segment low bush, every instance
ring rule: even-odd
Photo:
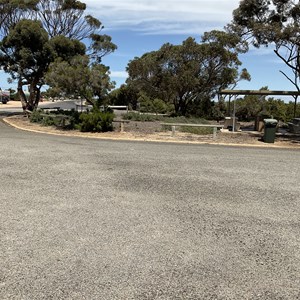
[[[79,119],[80,119],[79,127],[80,131],[85,132],[102,132],[113,131],[113,126],[112,121],[113,123],[114,114],[110,112],[91,111],[93,112],[87,113],[83,113],[81,114]]]
[[[34,110],[29,118],[31,122],[35,122],[40,124],[44,126],[54,126],[66,129],[78,129],[85,132],[101,132],[112,131],[113,127],[112,123],[114,116],[114,114],[108,111],[104,112],[100,112],[99,110],[95,110],[88,112],[80,113],[74,110],[68,111],[59,110],[55,112],[46,113],[41,110]]]
[[[80,122],[80,113],[74,109],[69,110],[71,111],[58,110],[57,112],[54,112],[54,114],[64,115],[68,117],[69,117],[67,122],[65,122],[65,124],[64,128],[67,129],[78,129],[78,125]],[[58,123],[58,126],[61,126],[61,121],[59,125]]]
[[[172,123],[192,124],[208,124],[210,123],[206,120],[202,118],[189,118],[181,116],[169,118],[164,119],[165,124],[166,123],[170,123],[170,126],[166,125],[164,127],[165,130],[171,130],[171,127]],[[201,127],[180,126],[179,126],[175,129],[181,132],[185,132],[194,134],[203,135],[212,134],[213,132],[213,128]]]
[[[204,135],[213,134],[213,128],[201,127],[193,127],[183,126],[179,128],[179,131],[184,132],[190,133],[198,135]]]
[[[48,115],[50,116],[44,116],[41,122],[40,121],[41,125],[46,126],[50,126],[57,125],[57,123],[55,121],[55,116],[54,116]]]
[[[43,119],[42,115],[41,114],[41,110],[35,110],[30,114],[29,118],[30,122],[35,123],[41,123]]]
[[[66,129],[74,129],[76,122],[72,119],[75,119],[69,114],[61,110],[56,112],[48,113],[50,112],[45,112],[41,110],[34,110],[29,117],[30,122],[42,124],[40,125],[45,126],[55,126],[60,127]],[[64,117],[67,116],[70,115],[70,117]]]
[[[122,118],[125,120],[138,121],[145,122],[162,121],[164,120],[164,117],[162,116],[149,114],[145,114],[134,112],[128,112],[130,113],[123,114]]]
[[[169,123],[179,123],[196,124],[209,124],[209,123],[206,119],[200,118],[190,118],[182,116],[178,116],[176,117],[169,117],[164,119],[164,122]]]

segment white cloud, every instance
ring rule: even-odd
[[[270,45],[271,46],[267,47],[262,46],[258,48],[251,46],[249,50],[248,55],[257,56],[267,56],[274,55],[274,46]]]
[[[191,34],[193,33],[198,34],[208,29],[217,27],[221,28],[231,20],[233,10],[238,7],[239,0],[147,0],[99,0],[85,0],[88,6],[89,12],[100,19],[104,24],[104,26],[110,29],[128,29],[137,30],[145,33],[158,34],[163,33],[170,34],[187,33]]]
[[[111,75],[111,77],[120,78],[126,79],[128,77],[128,73],[125,71],[111,71],[110,77]]]

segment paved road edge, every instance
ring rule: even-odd
[[[245,144],[223,143],[203,141],[193,141],[171,140],[160,140],[140,138],[132,138],[112,137],[90,136],[86,135],[78,134],[59,133],[49,132],[41,130],[36,130],[22,127],[17,125],[10,121],[10,117],[6,117],[2,119],[4,123],[10,126],[19,130],[36,133],[43,134],[58,136],[64,136],[68,137],[85,138],[96,139],[107,140],[137,142],[145,142],[166,143],[181,144],[204,145],[220,146],[239,147],[263,148],[276,149],[285,149],[298,150],[297,148],[290,146],[286,145],[282,145],[270,144],[262,143],[261,145]]]

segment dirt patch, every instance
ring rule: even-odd
[[[231,133],[233,132],[218,132],[216,139],[213,139],[212,134],[204,135],[198,135],[189,133],[177,132],[174,137],[170,131],[163,131],[163,129],[159,122],[141,122],[131,121],[127,124],[125,124],[125,132],[120,132],[119,125],[117,122],[115,125],[115,131],[103,133],[85,133],[74,130],[61,130],[54,127],[46,127],[36,123],[31,123],[25,116],[13,116],[5,119],[5,122],[19,129],[58,135],[73,136],[92,138],[112,139],[121,140],[151,141],[164,142],[203,143],[209,144],[236,145],[248,146],[269,147],[276,148],[280,147],[295,148],[300,149],[300,136],[284,135],[280,135],[276,137],[275,144],[268,144],[261,142],[262,134],[248,131]]]
[[[0,103],[0,108],[20,108],[21,110],[22,106],[22,105],[20,101],[15,101],[11,100],[9,101],[5,104]],[[53,103],[50,101],[44,101],[39,103],[42,103],[40,104],[45,103],[43,104],[49,103]]]

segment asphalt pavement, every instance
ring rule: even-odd
[[[217,146],[111,141],[55,136],[19,131],[0,122],[0,299],[251,299],[300,299],[300,222],[299,171],[300,151]]]

